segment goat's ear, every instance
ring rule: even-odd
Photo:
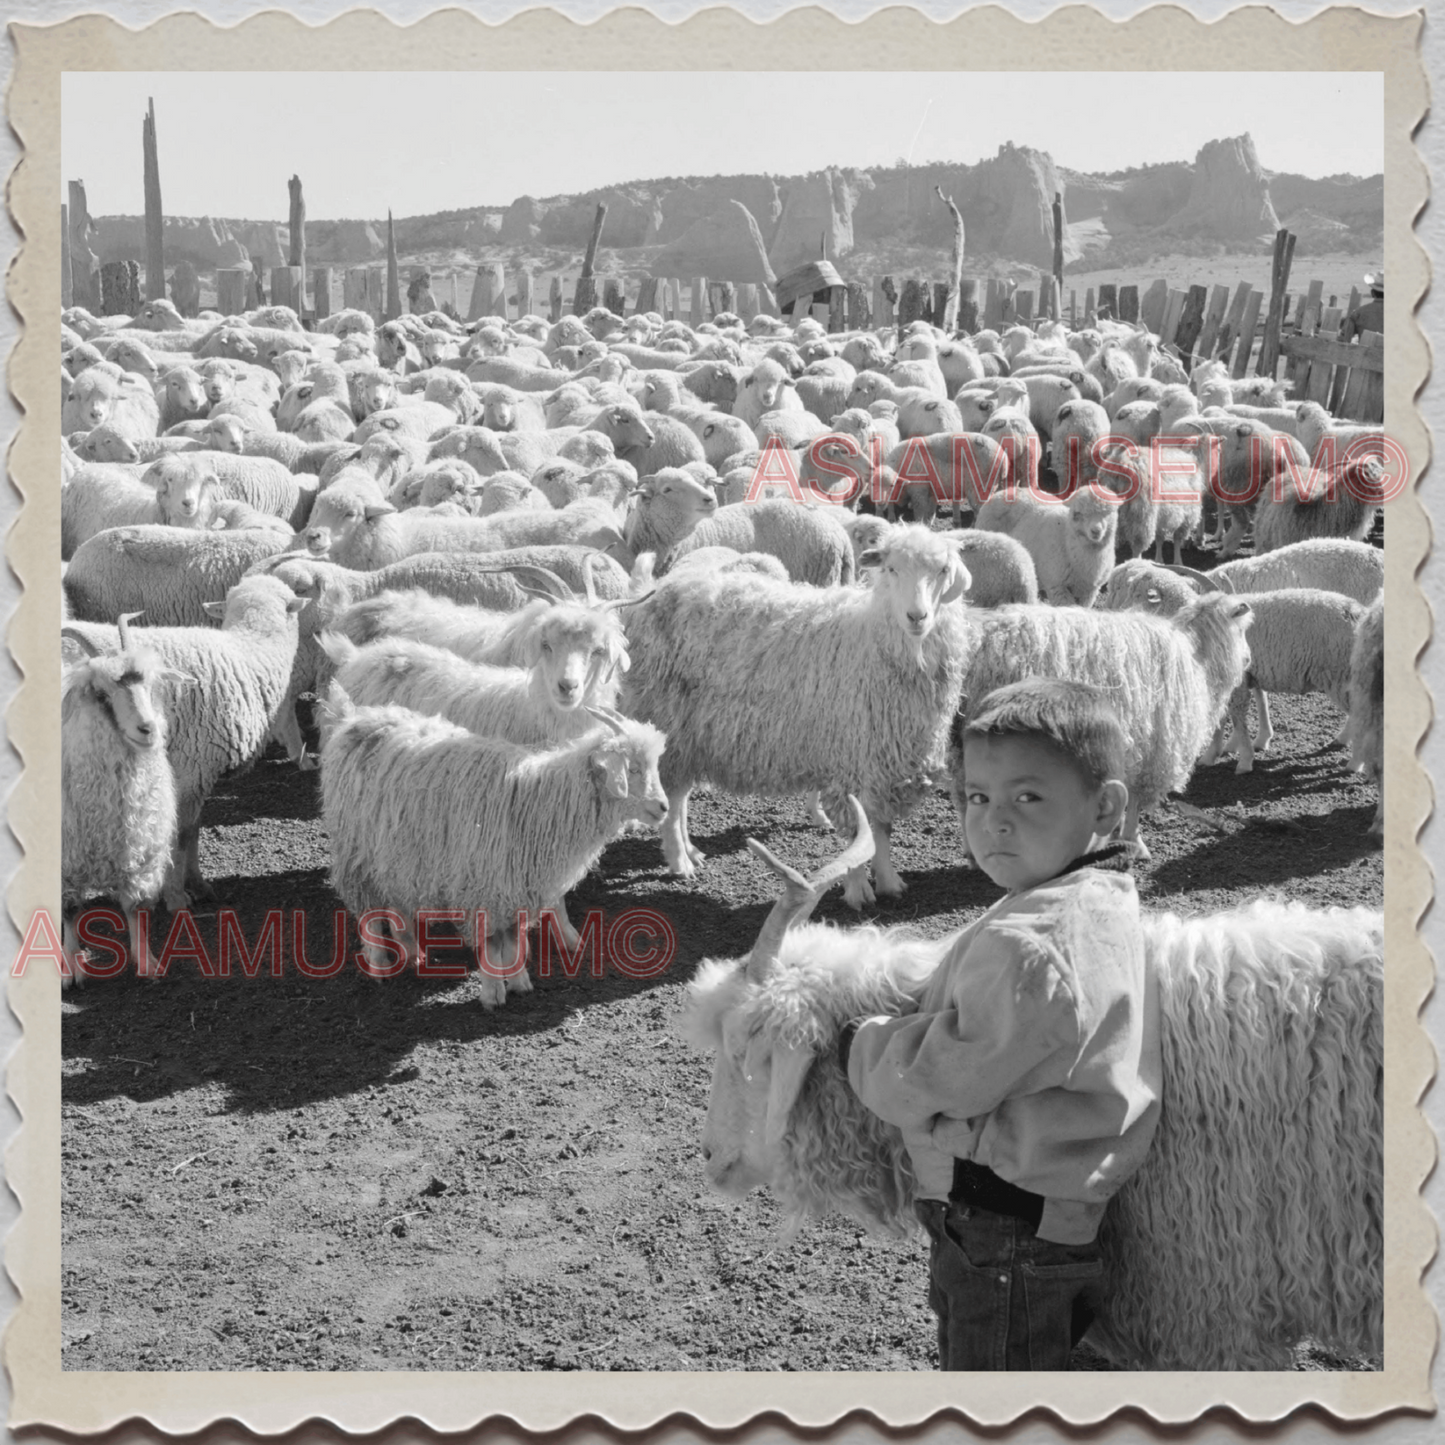
[[[1252,610],[1248,603],[1241,601],[1230,609],[1229,616],[1233,619],[1245,619],[1251,614]]]
[[[940,600],[940,604],[946,604],[962,597],[971,584],[972,576],[956,553],[949,561],[949,580]]]
[[[290,613],[299,613],[308,603],[311,599],[305,596],[293,596],[287,599],[286,610]]]
[[[793,1106],[796,1101],[814,1057],[812,1051],[780,1042],[774,1045],[771,1057],[771,1069],[765,1127],[765,1139],[768,1147],[775,1147],[785,1134]]]
[[[881,550],[875,547],[865,548],[858,558],[859,565],[863,567],[876,567],[881,565],[883,559]]]
[[[384,516],[395,513],[398,509],[391,504],[383,502],[378,504],[370,504],[364,510],[364,518],[367,523],[373,522]]]
[[[618,800],[626,799],[629,794],[628,767],[626,758],[614,752],[594,754],[594,764],[603,775],[603,788],[607,795]]]

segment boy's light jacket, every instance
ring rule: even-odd
[[[915,1014],[866,1020],[856,1033],[848,1057],[849,1082],[866,1107],[901,1129],[915,1171],[918,1198],[948,1199],[955,1158],[971,1159],[1046,1199],[1038,1236],[1061,1243],[1084,1244],[1095,1237],[1107,1200],[1141,1164],[1158,1120],[1161,1079],[1157,984],[1146,964],[1136,889],[1129,876],[1085,867],[1004,898],[961,934],[926,986]]]

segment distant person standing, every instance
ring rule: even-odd
[[[1370,300],[1348,314],[1341,326],[1339,339],[1346,343],[1368,331],[1382,334],[1384,321],[1384,281],[1382,273],[1377,276],[1366,275],[1364,279],[1370,289]]]

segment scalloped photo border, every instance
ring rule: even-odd
[[[1346,1422],[1435,1408],[1428,1378],[1437,1324],[1420,1282],[1437,1237],[1419,1189],[1434,1163],[1435,1140],[1416,1104],[1433,1075],[1434,1053],[1419,1018],[1434,972],[1416,925],[1432,897],[1432,877],[1416,841],[1432,805],[1431,782],[1415,756],[1432,711],[1415,663],[1430,636],[1430,612],[1415,580],[1431,542],[1431,523],[1416,493],[1429,459],[1429,437],[1414,402],[1428,374],[1428,345],[1413,315],[1429,281],[1429,262],[1411,227],[1428,196],[1427,170],[1411,139],[1429,104],[1419,44],[1424,16],[1388,17],[1339,8],[1298,23],[1256,6],[1205,24],[1178,7],[1156,7],[1122,23],[1079,5],[1027,23],[992,5],[941,24],[901,7],[849,24],[818,8],[794,11],[763,26],[727,9],[711,9],[673,26],[640,9],[617,10],[586,26],[546,9],[493,25],[452,9],[403,27],[372,11],[353,11],[319,28],[274,11],[225,28],[191,12],[135,30],[98,15],[49,26],[9,25],[16,63],[8,116],[24,150],[7,194],[23,243],[6,279],[9,297],[24,326],[7,377],[25,418],[9,452],[9,474],[24,501],[5,551],[25,590],[7,637],[24,682],[6,718],[25,771],[10,800],[9,821],[26,857],[6,896],[17,931],[59,902],[59,516],[55,342],[60,318],[60,74],[66,70],[790,70],[804,54],[814,70],[906,72],[927,66],[965,70],[1366,70],[1383,72],[1385,117],[1386,426],[1408,455],[1414,486],[1390,504],[1386,574],[1389,725],[1386,765],[1385,1349],[1381,1372],[1144,1373],[955,1375],[936,1372],[742,1373],[134,1373],[62,1371],[60,1314],[60,1000],[56,972],[38,967],[9,982],[9,1001],[25,1032],[6,1079],[23,1123],[5,1159],[22,1210],[4,1253],[21,1301],[3,1336],[13,1393],[9,1424],[98,1433],[133,1418],[181,1434],[227,1418],[269,1435],[318,1418],[358,1433],[410,1418],[447,1432],[502,1418],[536,1432],[588,1418],[633,1431],[682,1416],[714,1428],[733,1428],[766,1413],[815,1429],[862,1411],[895,1428],[944,1414],[996,1429],[1032,1411],[1082,1426],[1130,1409],[1171,1425],[1222,1409],[1250,1422],[1276,1421],[1306,1404]]]

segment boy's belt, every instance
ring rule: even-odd
[[[1036,1230],[1041,1219],[1045,1201],[1044,1196],[1021,1188],[1003,1179],[990,1169],[969,1160],[955,1159],[950,1201],[1024,1220]]]

